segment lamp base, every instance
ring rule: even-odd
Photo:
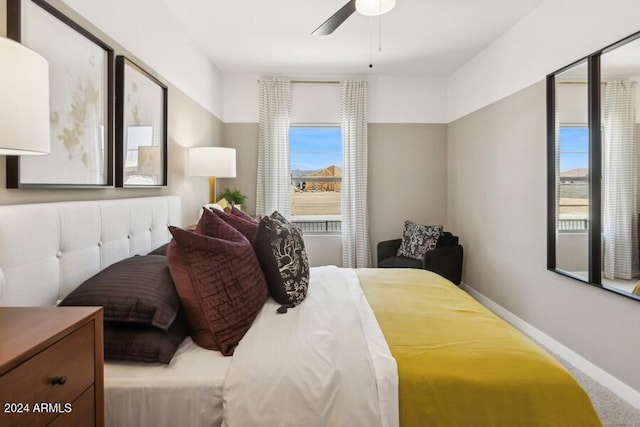
[[[209,203],[211,203],[212,204],[216,202],[216,177],[214,176],[210,176],[209,181]]]

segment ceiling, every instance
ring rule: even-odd
[[[369,73],[384,74],[417,74],[435,76],[448,76],[473,57],[540,4],[544,0],[398,0],[395,8],[380,19],[366,17],[355,13],[330,36],[312,36],[311,32],[348,1],[341,0],[163,0],[181,27],[223,73],[241,73],[307,75],[336,75]],[[382,51],[378,51],[379,28],[380,24]],[[373,47],[370,62],[370,43]],[[367,67],[371,61],[374,68]]]

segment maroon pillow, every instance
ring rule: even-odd
[[[251,245],[243,235],[212,213],[204,212],[196,230],[200,229],[207,234],[215,233],[218,237],[190,232],[170,225],[169,229],[174,238],[167,249],[167,261],[190,327],[192,337],[197,344],[208,349],[218,350],[224,355],[232,355],[235,347],[249,328],[268,297],[268,288],[263,274]]]
[[[250,215],[242,211],[233,205],[231,211],[232,214],[257,224],[259,221]]]
[[[250,221],[240,216],[229,213],[224,212],[217,209],[211,209],[210,211],[217,215],[220,218],[244,235],[248,240],[249,242],[253,242],[258,228],[258,223],[254,221]]]

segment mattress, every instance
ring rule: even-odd
[[[187,426],[220,426],[222,421],[222,389],[232,358],[222,356],[220,352],[203,349],[187,338],[181,345],[169,365],[154,365],[138,363],[110,362],[105,363],[104,373],[105,391],[105,425],[113,427],[138,427],[145,426],[164,427]]]
[[[398,364],[400,425],[404,427],[423,426],[579,426],[584,427],[601,425],[589,397],[568,372],[556,360],[518,331],[491,312],[449,281],[430,271],[409,269],[363,269],[357,271],[362,288],[376,316],[391,352]]]

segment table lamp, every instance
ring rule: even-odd
[[[12,40],[0,36],[0,115],[0,155],[27,155],[48,154],[50,150],[49,87],[49,68],[48,63],[43,57],[22,45]]]
[[[195,147],[189,149],[188,157],[189,157],[190,176],[209,176],[210,180],[209,203],[216,203],[216,177],[225,178],[236,178],[236,150],[232,148],[216,147]]]

